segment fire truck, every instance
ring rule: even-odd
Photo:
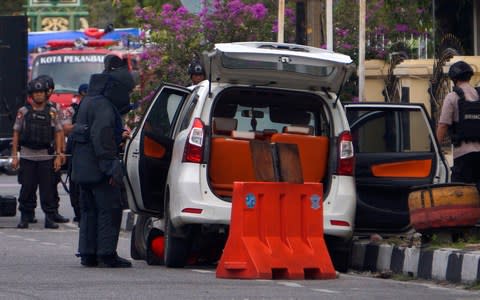
[[[55,85],[55,90],[50,99],[53,102],[60,104],[62,108],[70,106],[76,99],[76,94],[80,85],[84,83],[89,83],[90,77],[93,74],[102,72],[104,68],[104,57],[109,54],[114,54],[127,60],[130,68],[134,73],[137,67],[137,62],[139,50],[137,49],[124,46],[121,40],[105,39],[100,39],[102,36],[101,32],[92,39],[79,38],[68,40],[49,40],[41,50],[30,55],[31,66],[29,78],[35,78],[41,75],[48,75],[53,78]]]

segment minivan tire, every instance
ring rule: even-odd
[[[132,230],[131,239],[131,257],[136,260],[142,260],[146,258],[147,242],[148,237],[150,232],[152,228],[152,217],[142,215],[138,215],[136,222]]]
[[[176,231],[170,219],[170,214],[167,201],[165,212],[165,257],[164,262],[166,267],[173,268],[183,268],[186,264],[190,249],[190,242],[188,238],[188,234],[185,236],[179,237],[181,236],[176,235]]]
[[[337,237],[325,236],[326,243],[329,253],[331,259],[334,267],[336,271],[344,273],[347,272],[350,266],[352,249],[353,244],[351,238],[346,240]]]

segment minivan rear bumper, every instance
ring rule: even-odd
[[[226,225],[230,224],[231,208],[231,203],[218,198],[210,189],[208,185],[204,184],[198,185],[199,180],[198,176],[203,173],[201,170],[202,166],[197,164],[184,163],[175,174],[176,178],[175,183],[170,186],[171,208],[171,217],[172,222],[175,226],[179,226],[187,224],[221,224]],[[353,234],[354,221],[356,204],[356,197],[354,176],[339,176],[335,175],[332,179],[332,183],[329,195],[324,202],[324,234],[339,237],[345,239],[349,239]],[[204,183],[207,181],[201,180],[199,181]],[[193,208],[194,213],[190,212]]]

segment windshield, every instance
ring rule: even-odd
[[[56,92],[76,92],[81,84],[85,83],[89,83],[90,77],[93,74],[102,72],[104,68],[104,64],[103,62],[105,55],[101,54],[82,54],[78,55],[66,54],[60,55],[37,56],[32,65],[32,78],[35,78],[40,75],[48,75],[53,78]]]

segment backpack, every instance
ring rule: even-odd
[[[459,119],[458,122],[454,122],[452,128],[452,144],[456,147],[460,146],[462,141],[467,142],[480,142],[480,87],[475,88],[479,96],[477,101],[468,101],[465,99],[465,95],[462,89],[458,87],[454,87],[453,90],[459,97],[458,104]]]

